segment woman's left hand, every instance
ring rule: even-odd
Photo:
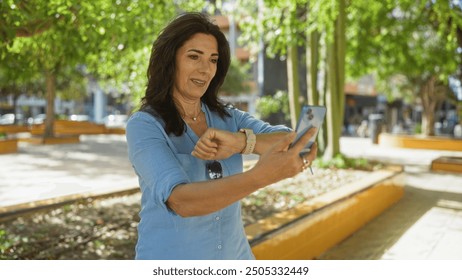
[[[237,132],[233,133],[228,131],[220,130],[212,128],[208,128],[204,134],[200,138],[191,154],[196,157],[200,159],[207,160],[220,160],[225,159],[237,153],[239,153],[245,148],[246,142],[246,137],[244,133]]]

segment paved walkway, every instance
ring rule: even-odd
[[[341,138],[341,148],[343,153],[351,157],[363,157],[384,162],[403,165],[405,172],[405,193],[403,198],[395,205],[383,213],[340,244],[323,254],[319,259],[388,259],[415,260],[426,259],[430,260],[451,259],[462,260],[462,174],[435,172],[429,171],[432,160],[442,156],[453,156],[462,157],[461,152],[413,149],[390,148],[374,145],[367,138]]]
[[[406,183],[404,198],[394,206],[346,240],[323,255],[322,259],[462,259],[462,175],[457,174],[429,172],[429,167],[432,160],[440,156],[458,156],[462,157],[462,153],[443,151],[386,148],[371,144],[370,139],[352,138],[341,138],[341,149],[344,154],[353,157],[361,157],[405,165]],[[0,155],[0,210],[12,207],[19,204],[65,196],[85,194],[101,194],[107,192],[137,188],[138,182],[127,158],[126,142],[124,135],[100,135],[96,136],[81,136],[81,143],[75,144],[40,146],[21,143],[17,154]]]
[[[413,260],[428,259],[432,260],[445,259],[451,259],[462,260],[462,176],[453,174],[438,174],[426,172],[406,173],[405,193],[403,198],[396,204],[341,243],[323,254],[319,259],[390,259]]]
[[[84,194],[100,194],[117,190],[122,190],[137,187],[138,183],[136,176],[128,160],[126,143],[124,135],[94,135],[90,136],[81,136],[81,142],[77,144],[47,145],[34,145],[20,142],[18,154],[0,155],[0,207],[12,206],[33,201],[44,200],[64,196]]]

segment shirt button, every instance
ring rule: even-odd
[[[222,249],[222,245],[218,245],[217,248],[221,250]]]
[[[217,216],[215,217],[216,221],[219,221],[221,219],[219,218],[221,217]]]

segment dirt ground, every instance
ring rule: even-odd
[[[90,200],[63,206],[57,209],[39,212],[29,216],[22,217],[0,224],[0,259],[88,259],[92,260],[101,259],[133,259],[135,246],[137,238],[138,213],[140,209],[140,193],[131,195],[99,200]],[[288,209],[295,205],[352,181],[356,180],[365,175],[367,171],[347,169],[315,169],[315,175],[305,172],[296,177],[282,181],[256,192],[242,200],[243,221],[245,225],[253,223],[276,212]]]

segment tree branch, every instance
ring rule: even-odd
[[[42,33],[50,29],[52,26],[54,22],[53,20],[37,20],[32,22],[31,22],[24,26],[20,27],[18,27],[15,31],[16,38],[17,37],[30,37],[41,34]]]

